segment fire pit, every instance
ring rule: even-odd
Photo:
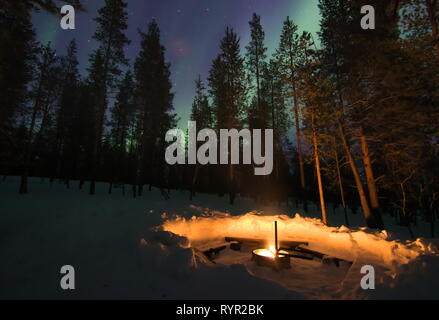
[[[257,249],[252,251],[252,260],[256,262],[257,265],[261,266],[270,267],[274,269],[286,269],[290,268],[290,258],[287,252],[282,250],[278,252],[277,257],[275,253],[270,250],[266,249]]]
[[[275,229],[275,245],[270,247],[270,249],[257,249],[252,251],[252,259],[257,264],[261,266],[270,267],[277,270],[290,268],[290,257],[288,252],[278,249],[277,221],[276,220],[274,225]]]

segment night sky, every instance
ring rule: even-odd
[[[266,38],[266,45],[270,55],[278,45],[283,22],[288,14],[299,26],[300,30],[307,30],[315,35],[319,27],[319,12],[317,6],[318,0],[159,0],[128,0],[128,27],[126,33],[131,42],[130,46],[126,48],[126,56],[133,62],[139,50],[140,38],[137,30],[146,31],[147,25],[153,18],[157,21],[161,30],[162,42],[166,49],[166,58],[171,64],[174,98],[174,107],[181,119],[179,126],[185,127],[189,116],[195,89],[194,81],[200,73],[205,80],[211,63],[219,51],[219,43],[224,34],[226,26],[234,28],[241,38],[241,48],[243,52],[249,40],[250,34],[248,22],[254,12],[260,15]],[[64,54],[66,45],[75,37],[78,47],[78,57],[80,64],[80,71],[84,74],[87,67],[89,54],[98,46],[92,38],[96,25],[93,19],[97,16],[97,10],[104,5],[104,0],[88,0],[84,2],[87,12],[76,12],[76,30],[62,30],[59,25],[59,18],[45,13],[36,13],[32,19],[37,33],[37,40],[45,44],[50,40],[59,54]]]

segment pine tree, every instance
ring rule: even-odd
[[[211,108],[209,104],[208,97],[206,93],[206,89],[204,84],[200,75],[195,82],[196,90],[196,94],[192,106],[190,119],[197,122],[197,127],[202,128],[211,128],[213,125],[213,116]]]
[[[261,84],[266,62],[265,63],[267,49],[264,44],[265,34],[261,25],[260,18],[256,13],[254,13],[250,22],[249,21],[251,36],[251,40],[249,44],[246,48],[246,64],[250,81],[256,94],[256,113],[257,117],[255,127],[258,128],[267,128],[268,119],[267,113],[269,112],[262,101]]]
[[[97,102],[97,109],[95,121],[95,126],[94,145],[92,153],[92,162],[91,175],[90,194],[95,194],[95,184],[97,173],[99,166],[99,154],[104,125],[108,99],[108,89],[113,88],[116,81],[121,72],[120,67],[127,64],[127,60],[124,53],[124,46],[130,43],[123,31],[127,29],[127,15],[126,10],[127,4],[121,0],[106,0],[104,5],[98,12],[99,16],[94,20],[99,24],[93,37],[100,45],[98,51],[94,55],[101,54],[102,64],[102,78],[98,80],[103,82],[96,87]]]
[[[302,140],[300,112],[300,108],[299,75],[299,71],[304,61],[304,50],[307,48],[302,45],[309,45],[309,42],[304,41],[305,34],[299,37],[297,25],[287,17],[283,24],[283,27],[279,47],[276,53],[276,57],[281,65],[284,75],[287,98],[292,100],[294,114],[296,133],[296,140],[299,164],[301,195],[304,199],[306,191],[304,164],[304,160],[302,148]],[[306,200],[303,199],[305,202],[306,207]]]
[[[318,52],[311,50],[305,50],[306,60],[300,71],[300,89],[302,93],[304,106],[303,109],[303,131],[308,143],[312,148],[315,167],[315,173],[317,177],[317,184],[323,223],[328,224],[327,209],[325,198],[325,190],[323,176],[322,160],[325,156],[324,151],[325,145],[331,145],[332,139],[333,116],[331,110],[332,96],[332,88],[330,80],[327,78],[321,63]]]
[[[217,128],[240,128],[242,125],[243,115],[245,110],[247,89],[245,83],[244,62],[244,58],[241,57],[239,39],[233,29],[226,28],[226,33],[224,37],[221,41],[220,48],[221,52],[213,62],[209,75],[209,81],[210,93],[214,102],[213,109],[216,116]]]
[[[355,107],[359,98],[359,86],[361,73],[360,72],[361,68],[358,68],[354,65],[361,60],[361,56],[367,54],[367,50],[358,46],[361,41],[365,41],[359,33],[360,26],[354,27],[353,24],[357,22],[360,17],[360,9],[355,7],[354,3],[350,0],[348,4],[343,0],[332,2],[325,0],[321,0],[319,4],[322,18],[321,23],[321,31],[320,35],[323,48],[323,59],[336,84],[336,97],[338,101],[337,108],[333,114],[337,115],[338,133],[353,175],[365,218],[369,226],[375,228],[383,228],[382,222],[377,213],[372,211],[361,177],[359,168],[351,148],[349,136],[354,133],[351,129],[349,116],[351,114],[351,107]],[[363,152],[368,142],[363,138]],[[357,118],[355,123],[362,123]],[[369,189],[369,195],[374,191]],[[367,158],[367,154],[362,158]],[[371,179],[367,180],[372,183]]]
[[[196,122],[197,129],[199,130],[203,128],[213,128],[213,116],[211,108],[209,104],[208,97],[206,93],[206,89],[200,75],[195,82],[196,90],[196,94],[192,106],[190,120]],[[192,200],[192,198],[195,194],[195,186],[197,182],[199,174],[200,169],[198,164],[193,165],[193,171],[191,183],[190,200]],[[209,174],[212,172],[210,170],[206,172]],[[197,141],[197,145],[199,144]]]
[[[218,129],[238,129],[242,128],[243,122],[243,116],[246,106],[246,99],[247,89],[245,83],[245,78],[244,59],[240,53],[240,41],[236,33],[231,29],[227,27],[224,37],[221,42],[220,47],[221,52],[213,62],[209,75],[209,82],[210,92],[213,102],[213,110],[216,120],[216,125]],[[236,195],[236,184],[234,167],[229,160],[227,179],[230,201],[232,205]]]
[[[56,131],[53,169],[51,175],[51,179],[61,176],[62,167],[65,161],[69,161],[70,154],[66,156],[66,144],[71,137],[69,134],[69,129],[73,121],[75,110],[78,105],[78,89],[80,77],[78,69],[77,50],[76,41],[74,39],[68,44],[66,56],[61,58],[61,74],[60,72],[61,82],[60,84],[61,88],[59,103],[56,112]]]
[[[279,181],[280,177],[280,166],[284,153],[283,146],[287,143],[286,140],[288,131],[291,125],[291,117],[287,109],[287,105],[285,100],[284,83],[284,79],[281,70],[281,66],[278,60],[273,58],[269,62],[264,68],[262,74],[262,79],[261,90],[263,99],[263,103],[267,106],[267,119],[272,120],[266,124],[267,128],[273,129],[274,149],[274,159],[275,181]]]
[[[92,158],[92,150],[94,146],[95,118],[96,99],[95,94],[96,90],[95,86],[97,81],[93,81],[93,77],[78,82],[78,97],[77,104],[72,115],[72,122],[70,122],[66,133],[68,138],[66,141],[64,160],[67,166],[66,171],[70,172],[70,177],[79,180],[79,188],[82,189],[85,180],[89,178]],[[101,64],[98,60],[96,65],[87,71],[99,78]],[[100,58],[97,55],[96,59]]]
[[[423,143],[422,151],[414,149],[409,160],[401,156],[401,165],[393,157],[392,166],[399,173],[391,177],[400,176],[392,183],[386,183],[385,188],[396,190],[401,189],[396,180],[403,181],[408,177],[412,176],[405,184],[404,189],[410,191],[405,199],[413,202],[413,194],[420,194],[415,198],[420,199],[421,211],[431,226],[431,235],[435,235],[435,223],[438,204],[436,195],[438,190],[437,169],[437,147],[436,138],[439,134],[439,92],[437,84],[439,80],[439,37],[438,33],[439,15],[439,2],[430,0],[406,0],[400,2],[400,25],[405,36],[402,40],[404,53],[410,62],[405,68],[409,70],[405,75],[411,79],[411,85],[418,90],[412,92],[407,100],[414,104],[407,108],[414,108],[418,112],[416,117],[409,116],[404,119],[418,119],[420,115],[426,116],[424,120],[414,132],[418,132],[418,137],[423,135],[428,143]],[[411,174],[419,155],[421,159],[422,169],[417,168],[415,176]],[[413,134],[408,145],[404,144],[404,150],[416,141]]]
[[[127,142],[129,134],[129,131],[134,119],[134,84],[131,71],[128,70],[125,74],[124,78],[119,85],[115,104],[111,111],[111,136],[111,145],[114,151],[115,157],[113,170],[115,170],[110,181],[110,193],[113,183],[113,181],[117,183],[124,183],[128,178],[128,174],[127,169],[128,165],[127,160]]]
[[[36,52],[35,33],[30,22],[31,18],[31,11],[28,5],[19,1],[4,1],[1,6],[0,15],[0,41],[1,45],[0,54],[0,147],[3,150],[11,148],[15,143],[12,135],[13,121],[20,109],[26,101],[27,93],[27,85],[32,79],[32,68]]]
[[[57,90],[58,77],[59,70],[57,65],[58,59],[55,52],[51,48],[51,44],[49,43],[45,46],[40,46],[40,52],[35,67],[36,73],[30,94],[31,97],[30,120],[25,148],[23,167],[19,191],[22,195],[28,192],[27,184],[27,180],[32,162],[32,157],[35,147],[39,145],[42,133],[46,125],[52,104],[56,99],[55,91]],[[37,121],[40,117],[40,126],[38,131],[36,131]]]
[[[164,162],[165,141],[164,140],[167,130],[175,126],[176,122],[175,115],[171,113],[173,109],[173,101],[172,84],[170,80],[170,66],[165,60],[165,48],[162,46],[160,38],[160,31],[157,23],[153,20],[148,26],[147,33],[140,32],[141,38],[141,49],[135,63],[136,97],[136,104],[139,109],[140,114],[139,121],[139,128],[141,129],[140,146],[140,154],[138,158],[138,194],[142,195],[142,187],[145,182],[149,182],[151,188],[153,184],[159,184],[163,177],[165,167]]]

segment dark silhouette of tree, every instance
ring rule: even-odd
[[[14,137],[14,122],[21,110],[27,100],[27,86],[32,78],[34,57],[36,53],[35,34],[30,21],[31,12],[26,4],[19,1],[2,1],[0,13],[0,41],[1,45],[0,52],[0,147],[0,155],[5,163],[6,167],[12,167],[13,158],[22,156],[20,150],[14,150],[17,146]],[[13,150],[14,156],[5,150]]]
[[[142,38],[141,43],[141,48],[135,63],[136,97],[136,104],[140,114],[139,119],[139,128],[141,131],[138,161],[138,195],[142,194],[143,186],[147,181],[151,190],[153,184],[163,187],[163,177],[165,166],[165,159],[164,155],[166,143],[164,141],[166,132],[176,124],[175,114],[171,113],[173,109],[173,93],[171,92],[172,86],[170,79],[170,66],[165,60],[165,48],[162,46],[160,38],[160,31],[157,23],[153,20],[148,26],[147,34],[139,31]]]
[[[300,46],[304,43],[298,33],[298,27],[288,16],[283,25],[279,47],[277,50],[276,56],[281,66],[284,76],[286,92],[286,97],[291,100],[293,105],[296,133],[295,141],[296,140],[299,164],[300,183],[302,194],[301,196],[304,200],[306,189],[303,153],[302,148],[302,136],[301,131],[300,108],[299,75],[300,68],[303,63],[303,46]]]
[[[94,20],[99,24],[93,37],[100,45],[98,50],[94,55],[95,57],[99,55],[102,60],[102,78],[97,79],[102,82],[95,85],[97,100],[97,106],[95,122],[94,144],[92,152],[92,157],[90,194],[95,194],[95,182],[99,167],[99,152],[104,128],[105,118],[108,100],[108,90],[113,88],[117,79],[120,74],[120,67],[128,63],[124,53],[124,46],[130,43],[124,32],[127,27],[127,15],[126,10],[127,4],[121,0],[106,0],[104,5],[98,12],[99,16]]]
[[[214,119],[213,115],[212,110],[209,103],[205,85],[201,79],[200,75],[195,82],[196,90],[196,94],[192,106],[190,120],[196,122],[197,130],[201,130],[205,128],[213,128],[214,124]],[[198,181],[199,180],[200,170],[206,175],[208,175],[211,182],[212,178],[212,169],[210,165],[207,171],[205,168],[200,168],[200,165],[196,164],[193,167],[192,178],[190,184],[190,200],[195,194],[195,188]],[[197,141],[196,145],[197,149],[201,143]]]
[[[265,103],[262,103],[261,82],[262,82],[263,72],[266,66],[266,61],[265,63],[267,49],[264,44],[265,34],[261,25],[260,16],[254,13],[252,19],[249,23],[250,27],[251,38],[250,42],[246,48],[246,64],[250,82],[256,97],[256,119],[255,128],[267,128],[269,111]]]
[[[122,184],[129,178],[128,169],[128,161],[127,142],[129,135],[129,131],[132,125],[134,118],[134,84],[131,72],[128,69],[123,79],[119,85],[115,104],[111,111],[111,119],[110,123],[111,127],[110,136],[110,146],[115,156],[113,159],[110,174],[111,174],[109,192],[111,193],[113,183]]]
[[[72,138],[69,131],[71,125],[74,121],[75,110],[78,106],[78,89],[80,78],[78,69],[77,50],[75,39],[68,44],[66,56],[60,58],[61,66],[61,81],[60,85],[61,89],[58,106],[57,106],[55,118],[55,139],[53,161],[54,170],[52,170],[51,179],[63,177],[67,177],[71,174],[67,171],[62,172],[63,166],[70,161],[69,158],[73,155],[69,151],[66,150],[66,146],[69,142],[67,141]]]
[[[209,85],[213,103],[213,111],[216,117],[216,127],[219,129],[238,129],[242,128],[243,122],[243,117],[246,106],[246,95],[247,91],[245,79],[244,59],[240,53],[240,41],[236,33],[231,29],[227,27],[224,37],[221,42],[220,47],[221,52],[213,62],[209,75]],[[233,204],[236,194],[236,177],[233,164],[229,161],[227,176],[227,181],[230,198],[230,203]]]
[[[39,144],[42,133],[46,126],[50,110],[56,98],[55,92],[57,88],[59,70],[57,65],[58,59],[55,52],[51,49],[51,45],[49,42],[46,46],[42,46],[35,65],[35,77],[30,94],[31,107],[29,108],[30,118],[30,123],[28,127],[27,138],[24,155],[23,170],[20,185],[19,192],[23,194],[28,192],[27,184],[27,180],[32,163],[32,157],[34,149]],[[39,129],[36,131],[38,123],[36,122],[40,118]]]

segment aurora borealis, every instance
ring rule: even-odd
[[[137,30],[146,30],[147,25],[154,17],[160,26],[163,44],[166,48],[166,56],[171,65],[174,97],[174,108],[181,118],[179,126],[185,126],[189,116],[195,88],[194,81],[200,74],[204,80],[207,76],[211,62],[218,52],[219,43],[227,26],[234,28],[241,37],[241,48],[243,52],[249,40],[250,33],[248,23],[253,12],[260,15],[266,38],[266,43],[269,55],[274,51],[278,44],[283,21],[289,15],[302,30],[307,30],[315,35],[319,27],[319,13],[316,0],[164,0],[160,1],[150,0],[128,0],[128,27],[126,33],[131,43],[126,49],[126,56],[133,62],[139,50],[140,37]],[[87,12],[76,12],[76,30],[62,30],[59,25],[59,18],[49,14],[41,12],[34,14],[33,21],[37,35],[37,40],[43,43],[51,42],[59,54],[64,54],[66,46],[71,39],[75,38],[78,46],[78,56],[81,72],[85,73],[88,63],[89,54],[96,48],[97,44],[92,38],[97,23],[93,20],[97,15],[97,10],[104,5],[104,0],[83,1]]]

